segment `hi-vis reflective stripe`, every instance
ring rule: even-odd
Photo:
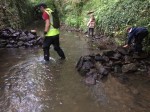
[[[50,19],[50,26],[49,30],[45,36],[54,36],[59,34],[59,29],[57,29],[53,27],[53,17],[51,13],[52,12],[54,12],[49,8],[48,8],[44,11],[49,15]]]

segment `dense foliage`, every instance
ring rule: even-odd
[[[11,14],[12,18],[12,21],[15,17],[15,15],[19,16],[19,17],[21,21],[21,25],[24,26],[26,26],[24,25],[32,21],[32,6],[30,0],[9,0],[5,1],[7,0],[2,0],[0,4],[4,6],[7,13]],[[11,20],[9,20],[10,22],[11,25]]]
[[[17,8],[19,12],[19,16],[22,18],[23,22],[24,23],[32,19],[34,12],[33,8],[30,8],[42,2],[46,3],[51,9],[57,8],[59,10],[59,14],[63,22],[70,26],[75,26],[73,27],[81,28],[86,31],[87,30],[87,26],[86,26],[89,19],[90,15],[86,14],[90,11],[94,11],[94,14],[96,19],[96,23],[97,33],[108,35],[112,37],[125,37],[125,32],[127,27],[134,26],[142,26],[147,27],[150,31],[150,16],[149,18],[150,12],[150,0],[41,0],[12,0],[12,4],[8,4],[10,5],[14,5],[17,7],[11,10],[15,10]],[[145,44],[150,45],[150,40],[148,37]]]
[[[96,17],[97,27],[97,31],[98,33],[102,33],[106,35],[109,35],[117,37],[125,37],[125,32],[127,28],[127,27],[136,26],[142,26],[147,27],[150,31],[150,16],[149,18],[150,12],[150,0],[59,0],[59,4],[57,1],[57,6],[58,6],[63,16],[63,20],[67,25],[78,27],[83,29],[86,30],[86,26],[87,22],[89,19],[89,15],[86,14],[90,11],[94,11],[95,19]],[[145,44],[150,44],[149,39],[146,40],[147,43]]]

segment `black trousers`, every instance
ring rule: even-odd
[[[90,36],[92,32],[92,38],[94,35],[94,28],[90,28],[89,27],[88,32],[89,37]]]
[[[148,31],[146,29],[145,31],[139,32],[135,38],[134,43],[135,43],[134,46],[134,51],[137,52],[141,52],[143,47],[142,43],[144,38],[147,36],[148,36]]]
[[[45,37],[43,45],[44,56],[44,60],[49,61],[49,57],[50,55],[49,50],[51,45],[55,46],[54,47],[54,49],[62,59],[65,59],[65,56],[63,50],[60,48],[59,35],[57,35],[55,36]]]

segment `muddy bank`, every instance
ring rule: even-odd
[[[25,48],[37,46],[42,46],[43,41],[42,37],[36,35],[36,32],[26,31],[20,30],[22,29],[17,30],[12,28],[4,28],[6,29],[1,29],[0,32],[0,48],[18,48],[23,47]]]

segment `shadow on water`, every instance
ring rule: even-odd
[[[131,112],[147,112],[150,110],[149,106],[150,96],[142,96],[144,95],[148,95],[149,91],[149,84],[143,89],[140,87],[136,89],[135,90],[136,82],[133,77],[133,85],[129,88],[130,85],[124,85],[118,82],[115,78],[110,75],[106,82],[100,82],[94,86],[87,86],[82,83],[82,78],[75,69],[75,66],[77,61],[81,55],[86,55],[95,51],[91,51],[87,43],[88,40],[82,35],[74,33],[69,33],[62,31],[61,36],[61,45],[66,55],[67,59],[64,61],[59,60],[58,55],[54,51],[52,47],[50,51],[51,53],[51,60],[48,64],[43,61],[43,52],[41,48],[27,49],[1,49],[0,52],[1,53],[0,58],[0,112],[69,112]],[[143,94],[137,91],[141,89],[142,92],[143,90]],[[141,100],[142,98],[147,100]]]

